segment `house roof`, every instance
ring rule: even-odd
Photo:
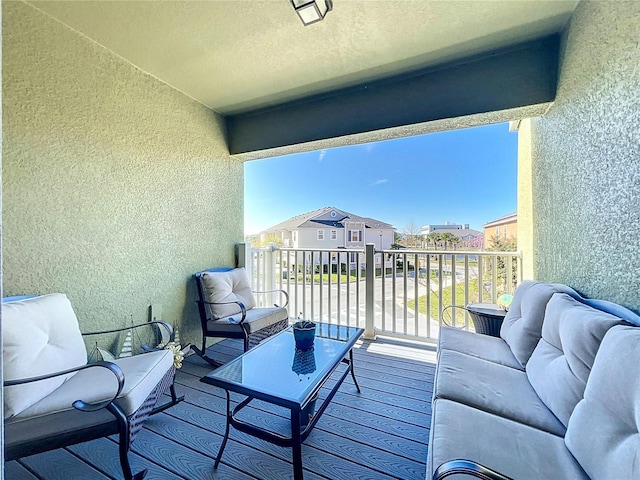
[[[500,217],[487,223],[483,225],[483,228],[489,228],[495,226],[501,225],[507,223],[511,223],[517,221],[517,211],[516,211],[502,217]]]
[[[343,228],[350,222],[361,222],[365,224],[365,228],[391,229],[396,230],[393,226],[387,223],[371,218],[359,216],[334,207],[327,206],[319,209],[296,216],[289,219],[265,230],[261,233],[267,233],[285,230],[294,230],[304,228],[312,228],[329,227],[338,229]],[[335,212],[336,216],[332,219],[331,212]]]

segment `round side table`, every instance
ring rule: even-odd
[[[475,331],[482,334],[499,337],[501,326],[507,312],[502,306],[496,304],[484,303],[477,303],[475,304],[468,304],[465,309],[469,312],[474,323]]]

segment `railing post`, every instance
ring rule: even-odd
[[[250,248],[250,243],[240,242],[242,243],[238,243],[237,262],[237,267],[242,267],[249,268],[247,265],[248,252]]]
[[[365,324],[364,339],[375,340],[374,317],[374,290],[375,268],[375,246],[372,242],[365,245],[365,260],[366,264],[365,277]]]
[[[237,244],[237,248],[236,267],[240,268],[241,267],[245,268],[251,285],[253,290],[257,290],[257,280],[254,276],[253,267],[253,258],[251,250],[251,244],[247,242],[242,242]]]
[[[276,257],[275,252],[278,246],[274,243],[270,243],[266,252],[265,253],[266,257],[265,262],[265,290],[275,290],[276,272]]]

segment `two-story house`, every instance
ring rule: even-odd
[[[359,262],[357,252],[362,251],[366,243],[374,243],[376,250],[389,249],[394,240],[394,234],[395,228],[390,224],[371,218],[363,217],[332,207],[325,207],[320,209],[302,214],[291,218],[261,232],[261,240],[268,238],[277,238],[283,247],[305,250],[307,265],[328,264],[349,263],[351,268],[355,268],[357,263],[364,263],[363,255]],[[340,255],[342,249],[347,250],[354,250],[346,255]],[[302,253],[298,257],[298,264],[302,261]],[[376,264],[380,263],[380,256],[376,257]]]
[[[517,211],[491,221],[483,225],[484,231],[484,245],[485,249],[491,248],[494,239],[503,240],[513,239],[515,243],[517,240]]]

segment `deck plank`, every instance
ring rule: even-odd
[[[11,461],[5,463],[5,478],[13,480],[37,480],[37,477],[32,474],[22,465],[17,461]]]
[[[64,449],[58,449],[51,451],[42,453],[21,459],[21,462],[39,477],[49,480],[104,480],[109,478]]]
[[[118,448],[118,444],[111,439],[106,438],[102,438],[92,441],[67,447],[69,451],[102,472],[111,477],[118,478],[122,476],[122,471],[119,459]],[[183,478],[164,469],[159,465],[137,455],[133,453],[129,455],[132,471],[136,473],[145,469],[153,472],[153,478],[160,480],[179,480]],[[134,439],[134,444],[137,440],[138,439]]]
[[[350,480],[359,479],[404,480],[423,479],[428,447],[435,355],[433,346],[407,346],[395,341],[359,341],[354,348],[355,374],[362,391],[357,392],[350,377],[346,379],[303,446],[303,466],[306,480]],[[200,378],[212,370],[212,366],[193,354],[186,359],[176,378],[177,392],[187,397],[184,402],[146,421],[133,445],[130,456],[134,472],[147,467],[149,479],[172,480],[208,480],[212,479],[255,480],[292,479],[291,449],[276,446],[233,429],[219,468],[215,471],[212,466],[224,433],[226,401],[224,390],[200,382]],[[121,479],[116,441],[110,437],[5,463],[9,478],[18,480]],[[253,422],[288,434],[288,410],[256,400],[241,413]],[[242,354],[242,342],[235,340],[225,340],[208,348],[208,356],[225,361]],[[321,400],[337,380],[337,373],[320,392]],[[231,398],[234,404],[245,397],[232,393]]]

